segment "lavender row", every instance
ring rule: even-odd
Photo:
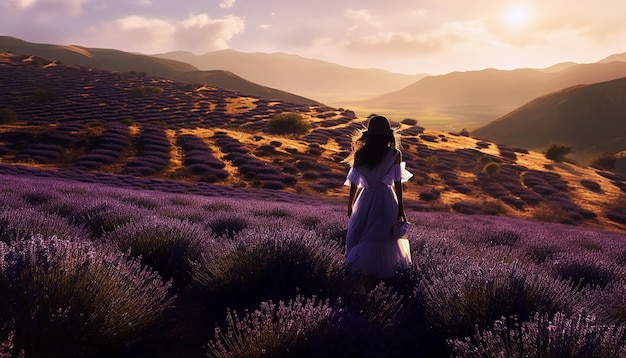
[[[223,132],[217,132],[213,137],[221,149],[220,150],[225,154],[224,158],[232,162],[238,169],[244,178],[252,182],[254,186],[270,189],[283,189],[290,185],[294,185],[297,179],[293,176],[282,174],[279,170],[274,167],[251,155],[248,150],[243,147],[239,141],[231,137],[227,134]]]
[[[0,175],[12,175],[46,179],[55,179],[107,185],[130,189],[136,189],[157,190],[163,192],[212,196],[224,196],[236,198],[252,198],[268,200],[295,202],[310,202],[313,198],[282,191],[270,191],[253,188],[243,190],[229,186],[206,183],[191,183],[174,180],[136,177],[131,175],[98,173],[86,171],[74,168],[52,171],[26,166],[0,164]]]
[[[31,161],[44,164],[53,162],[57,160],[67,151],[79,143],[79,138],[72,133],[81,130],[84,124],[75,122],[66,122],[56,126],[45,127],[41,130],[31,130],[27,129],[21,130],[7,131],[0,134],[0,141],[5,142],[0,147],[0,151],[5,155],[10,155],[14,156],[16,160],[26,162]]]
[[[214,156],[210,148],[202,139],[190,134],[177,136],[177,145],[181,148],[184,157],[183,162],[185,166],[190,168],[193,173],[201,176],[203,181],[210,182],[214,182],[226,179],[228,176],[228,172],[224,170],[225,164],[219,159]]]
[[[104,132],[94,140],[90,147],[88,152],[80,158],[76,164],[76,168],[90,170],[97,169],[104,165],[112,164],[121,158],[124,153],[129,150],[131,143],[130,129],[128,125],[118,122],[110,122],[105,124]]]
[[[145,124],[142,128],[141,132],[137,140],[136,149],[137,151],[136,158],[126,163],[123,173],[136,176],[146,176],[153,175],[169,166],[171,147],[164,128],[160,126],[152,124]]]

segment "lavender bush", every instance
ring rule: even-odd
[[[434,329],[445,337],[463,337],[471,334],[476,326],[484,329],[501,316],[515,315],[524,320],[530,318],[534,312],[544,312],[551,313],[571,311],[576,308],[580,295],[566,282],[550,278],[528,266],[519,263],[483,262],[472,259],[451,261],[453,265],[437,268],[432,268],[422,274],[422,278],[415,288],[415,295],[424,306],[425,318]]]
[[[175,288],[184,288],[191,280],[191,262],[198,260],[212,238],[210,231],[205,231],[202,225],[194,224],[187,221],[150,216],[141,220],[130,222],[113,230],[105,235],[104,238],[111,241],[123,252],[129,252],[132,257],[136,257],[145,265],[155,269],[164,279],[168,280],[172,279]]]
[[[461,357],[588,357],[622,357],[626,355],[626,347],[623,342],[626,337],[626,328],[622,325],[597,325],[593,316],[581,314],[570,316],[558,313],[553,316],[545,315],[535,315],[531,321],[521,323],[514,317],[510,319],[504,318],[495,321],[493,329],[476,333],[472,339],[449,341],[456,356]]]
[[[337,296],[337,288],[343,277],[343,256],[337,244],[320,238],[313,232],[295,228],[286,227],[282,229],[275,228],[248,230],[237,235],[235,240],[219,240],[202,257],[194,269],[194,285],[207,293],[212,305],[224,306],[227,301],[230,307],[240,307],[249,308],[259,302],[270,299],[285,300],[299,292],[305,295],[319,295],[323,297]]]
[[[33,236],[41,235],[45,237],[56,237],[60,239],[70,239],[83,238],[87,236],[87,232],[82,227],[69,224],[66,219],[58,215],[44,213],[35,209],[26,207],[20,208],[6,208],[0,208],[0,241],[7,243],[20,240],[29,239]]]
[[[0,244],[0,299],[3,303],[0,309],[1,322],[13,322],[15,352],[25,351],[26,356],[83,356],[106,352],[141,338],[142,331],[157,321],[173,299],[168,292],[169,288],[157,274],[143,267],[136,261],[128,260],[126,256],[110,248],[85,242],[38,238],[19,242],[11,247]]]
[[[100,237],[105,233],[113,231],[117,227],[142,218],[150,214],[149,210],[127,204],[124,204],[116,200],[107,200],[106,198],[101,200],[96,200],[83,207],[73,214],[72,221],[74,225],[83,225],[87,227],[93,237]]]
[[[310,336],[320,330],[323,322],[331,317],[334,312],[328,302],[320,302],[314,297],[308,300],[298,295],[294,300],[286,303],[281,300],[277,305],[271,301],[263,302],[258,309],[253,312],[246,312],[242,318],[235,312],[229,310],[226,319],[228,326],[224,333],[219,327],[215,332],[215,340],[209,341],[207,355],[211,357],[244,357],[279,356],[288,352],[297,356],[302,356]]]
[[[300,295],[289,301],[280,301],[277,305],[271,301],[261,303],[259,307],[253,311],[246,310],[243,317],[228,309],[226,319],[227,326],[225,331],[218,327],[215,331],[215,337],[207,346],[207,357],[275,357],[282,356],[305,357],[369,357],[394,356],[399,352],[384,323],[394,320],[394,314],[399,311],[399,299],[389,303],[385,299],[392,298],[384,287],[379,286],[366,295],[364,310],[360,313],[345,307],[338,303],[331,305],[328,300],[318,300],[316,296],[306,299]]]
[[[626,267],[606,259],[601,255],[591,252],[582,252],[578,250],[557,254],[549,264],[549,271],[555,275],[566,279],[570,279],[583,285],[606,287],[606,286],[623,278],[626,273]]]

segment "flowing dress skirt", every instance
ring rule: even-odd
[[[407,239],[396,240],[392,239],[392,228],[398,217],[398,202],[394,191],[391,186],[380,185],[372,188],[363,188],[354,202],[352,215],[349,222],[346,243],[346,266],[349,272],[357,272],[383,279],[392,277],[395,273],[396,269],[408,267],[411,263],[411,256],[409,243]]]

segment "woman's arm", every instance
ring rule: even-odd
[[[396,195],[398,202],[398,220],[407,221],[403,206],[403,191],[402,184],[400,180],[396,180],[395,182],[394,180],[394,187]],[[402,155],[399,151],[395,159],[394,164],[400,164],[402,160]]]
[[[349,196],[348,211],[348,217],[350,218],[352,214],[352,209],[354,202],[355,197],[357,192],[357,186],[353,183],[351,183],[350,188]]]

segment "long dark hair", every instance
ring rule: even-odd
[[[353,167],[365,165],[371,169],[380,163],[390,149],[395,149],[400,150],[400,137],[395,131],[382,135],[371,135],[366,132],[357,131],[353,136],[352,141],[352,150],[349,156],[344,161]]]

